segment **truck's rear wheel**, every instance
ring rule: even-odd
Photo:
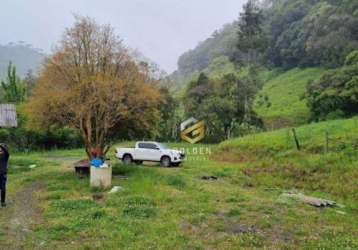
[[[170,167],[171,165],[171,161],[169,157],[167,156],[163,156],[161,159],[160,163],[162,167]]]
[[[131,156],[132,155],[127,154],[125,155],[124,156],[122,160],[123,164],[127,165],[131,164],[133,160]]]

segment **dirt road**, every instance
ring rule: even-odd
[[[43,188],[42,182],[35,182],[28,185],[21,190],[9,195],[6,208],[0,208],[0,249],[36,249],[40,247],[41,242],[32,241],[31,238],[32,231],[35,225],[42,222],[42,212],[38,205],[38,200],[35,193]]]

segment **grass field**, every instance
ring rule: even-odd
[[[111,195],[105,190],[90,189],[88,178],[76,178],[71,163],[85,156],[82,150],[40,152],[27,154],[17,153],[12,156],[9,177],[9,207],[0,210],[0,249],[204,249],[251,249],[256,248],[277,249],[358,249],[358,182],[357,156],[358,142],[358,118],[344,121],[336,121],[305,126],[297,129],[297,134],[302,145],[301,152],[295,149],[290,136],[285,129],[231,140],[218,145],[204,145],[172,144],[173,147],[184,148],[189,156],[182,168],[162,168],[155,165],[135,166],[123,166],[111,155],[114,166],[113,184],[124,188],[117,193]],[[334,208],[317,208],[281,197],[282,192],[293,190],[335,201],[342,205]],[[327,130],[330,139],[329,150],[324,154],[325,136]],[[103,192],[104,197],[100,200],[93,200],[92,195],[97,192]],[[218,180],[202,180],[201,176],[217,176]],[[35,163],[35,168],[28,168]]]
[[[306,84],[311,80],[317,79],[324,73],[324,69],[314,68],[300,69],[296,68],[283,73],[272,71],[264,74],[264,79],[265,83],[262,90],[258,94],[256,97],[254,108],[258,115],[263,118],[268,128],[274,127],[272,128],[282,127],[288,125],[301,125],[307,122],[309,115],[309,111],[304,98]]]

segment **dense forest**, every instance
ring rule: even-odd
[[[349,117],[358,113],[357,70],[358,28],[358,2],[351,0],[330,1],[326,0],[281,0],[261,1],[249,0],[245,5],[238,19],[218,30],[195,48],[185,53],[179,58],[177,71],[171,75],[177,87],[174,91],[183,102],[184,113],[188,116],[195,116],[208,122],[208,139],[215,141],[260,130],[305,123],[312,121]],[[295,106],[298,115],[289,117],[283,112],[273,118],[265,119],[266,113],[270,113],[275,108],[282,110],[288,105],[300,103]],[[277,91],[284,89],[287,93],[282,92],[281,97],[271,91],[266,83],[272,81],[272,87]],[[280,79],[284,74],[288,74],[286,78]],[[296,111],[292,107],[291,114]],[[290,100],[277,101],[285,98]],[[300,72],[307,72],[300,76]],[[276,101],[280,105],[273,105]],[[292,91],[298,92],[292,95]]]
[[[353,0],[339,0],[335,1],[325,0],[269,0],[263,4],[255,1],[259,9],[262,34],[265,38],[264,41],[264,65],[272,67],[282,67],[286,69],[290,68],[314,66],[337,67],[343,64],[344,60],[348,53],[358,47],[358,2]],[[232,58],[236,56],[237,35],[239,31],[238,21],[234,21],[213,33],[211,37],[199,44],[196,48],[185,53],[178,59],[178,70],[175,74],[186,76],[196,71],[201,71],[207,69],[217,58],[222,57]]]

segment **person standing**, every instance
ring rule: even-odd
[[[0,193],[1,203],[1,207],[5,207],[6,205],[6,201],[5,203],[6,197],[6,190],[7,174],[9,155],[9,151],[7,145],[1,143],[0,146]]]

